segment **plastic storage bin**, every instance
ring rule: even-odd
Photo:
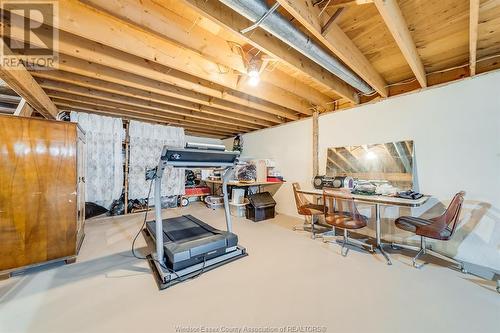
[[[246,218],[255,222],[258,222],[275,218],[275,209],[276,203],[272,196],[269,192],[262,192],[264,193],[253,194],[248,197],[249,203],[246,207]]]

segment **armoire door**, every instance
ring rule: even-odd
[[[77,245],[77,253],[78,253],[83,242],[85,235],[85,186],[86,178],[85,180],[86,172],[85,168],[86,166],[86,148],[85,135],[82,130],[78,128],[77,151]]]

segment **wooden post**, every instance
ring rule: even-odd
[[[126,131],[125,140],[125,158],[124,179],[124,197],[125,209],[124,213],[126,216],[129,212],[128,211],[128,205],[129,177],[129,163],[130,145],[129,128],[130,122],[126,120],[125,125],[125,133]]]
[[[24,98],[22,98],[19,104],[14,113],[15,116],[27,117],[31,117],[32,114],[34,110],[33,109],[27,102]]]
[[[25,99],[28,104],[44,117],[48,119],[56,119],[57,115],[59,111],[55,105],[24,66],[22,63],[15,63],[15,65],[9,65],[8,61],[0,64],[0,78],[21,97]],[[0,39],[0,49],[3,50],[3,56],[14,56],[14,53],[8,48],[3,39]]]
[[[479,0],[471,0],[470,3],[469,37],[470,69],[470,76],[475,76],[476,74],[477,53],[478,31],[479,16],[480,2]]]
[[[313,114],[313,168],[313,177],[314,177],[318,176],[319,172],[319,118],[319,111],[315,110]]]

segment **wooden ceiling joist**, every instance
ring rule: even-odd
[[[113,100],[133,100],[135,105],[150,103],[156,103],[150,105],[156,105],[164,108],[177,107],[191,112],[200,116],[200,119],[218,119],[216,118],[226,119],[228,123],[241,124],[242,127],[246,127],[250,129],[260,129],[267,126],[258,125],[253,122],[250,117],[236,114],[232,114],[226,111],[217,109],[210,107],[203,107],[197,104],[164,96],[146,92],[138,89],[134,91],[135,88],[129,88],[104,82],[101,84],[94,84],[91,88],[84,84],[79,84],[79,82],[73,84],[45,79],[38,79],[39,84],[45,89],[77,94],[77,95],[101,97]],[[99,80],[92,81],[99,83]]]
[[[396,0],[373,0],[379,12],[400,49],[403,55],[418,81],[422,87],[427,87],[427,81],[425,69],[409,30],[406,21]]]
[[[470,71],[470,75],[472,76],[476,75],[477,49],[478,37],[479,12],[480,4],[481,0],[470,0],[470,4],[469,27],[469,55]]]
[[[12,104],[16,104],[16,105],[20,103],[22,99],[21,97],[13,95],[1,94],[0,95],[0,102],[3,103]]]
[[[322,33],[322,27],[326,24],[327,18],[320,17],[320,9],[312,4],[312,0],[302,0],[298,1],[288,0],[276,0],[282,6],[316,38],[372,87],[383,97],[387,97],[387,90],[385,81],[363,54],[346,34],[338,27],[336,23],[331,23],[324,35]]]
[[[500,63],[496,57],[500,38],[498,27],[499,0],[482,1],[479,23],[479,0],[457,2],[452,0],[430,1],[366,0],[278,0],[282,14],[305,33],[337,57],[379,93],[364,95],[313,61],[261,28],[244,35],[239,32],[253,23],[218,0],[60,0],[58,52],[60,67],[56,70],[32,70],[24,73],[24,83],[8,82],[34,107],[50,117],[55,117],[58,105],[67,110],[77,110],[186,127],[186,132],[223,137],[269,127],[306,117],[315,111],[326,112],[387,96],[391,96],[500,68]],[[15,95],[14,91],[0,85],[0,111],[13,113],[16,105],[11,97],[2,98],[1,94]],[[261,65],[259,86],[251,88],[247,81],[248,65],[252,60]],[[53,28],[43,25],[36,33],[38,38],[30,38],[31,46],[44,47],[44,40],[52,37]],[[5,16],[0,25],[11,25],[9,37],[16,41],[24,41],[26,24],[16,27]],[[347,151],[339,151],[339,163],[354,168],[358,168]],[[334,10],[339,6],[349,6],[339,17]],[[50,112],[44,109],[43,102],[54,104]],[[30,55],[16,54],[21,59]]]
[[[58,113],[58,109],[22,64],[20,64],[14,68],[11,67],[4,62],[0,66],[0,73],[1,79],[5,81],[16,93],[26,100],[31,105],[41,114],[48,119],[55,119]],[[3,51],[4,55],[13,56],[14,54],[7,46],[4,41],[0,37],[0,47]]]
[[[241,107],[248,108],[272,115],[268,120],[274,119],[280,122],[278,117],[284,119],[295,120],[300,119],[293,110],[254,98],[241,92],[226,88],[207,80],[201,79],[171,68],[138,57],[110,47],[61,31],[59,37],[60,69],[67,70],[63,67],[76,63],[81,67],[88,67],[84,62],[90,62],[128,73],[135,74],[173,86],[183,92],[195,92],[206,95],[218,100],[232,103],[241,109]],[[48,29],[38,31],[39,35],[49,39],[52,32]],[[32,43],[35,46],[40,46],[35,39]],[[79,62],[75,62],[73,58],[84,60]],[[71,70],[78,70],[74,66]]]
[[[141,113],[166,118],[172,120],[177,120],[188,125],[198,125],[209,126],[215,130],[219,129],[222,130],[230,130],[236,133],[241,133],[250,131],[249,129],[237,125],[222,123],[216,120],[208,120],[180,114],[164,110],[160,110],[127,104],[120,101],[112,101],[81,96],[54,91],[47,91],[48,95],[55,100],[65,100],[69,102],[75,102],[107,107],[133,112],[140,114]]]
[[[156,94],[163,96],[175,98],[199,104],[205,107],[212,107],[233,113],[254,118],[254,123],[258,125],[269,126],[285,122],[274,115],[218,98],[213,97],[138,75],[131,72],[127,72],[81,60],[70,56],[61,55],[59,67],[61,71],[44,71],[32,72],[33,76],[63,82],[80,85],[90,88],[102,87],[103,89],[107,87],[106,83],[110,83],[113,88],[117,85],[122,86],[126,89],[133,88]]]
[[[253,30],[251,34],[244,35],[239,32],[253,23],[240,15],[218,1],[192,0],[183,0],[183,2],[189,5],[200,15],[216,22],[230,31],[254,47],[279,60],[288,66],[308,76],[314,81],[326,89],[332,90],[339,95],[355,104],[359,104],[359,97],[355,89],[350,86],[322,67],[273,36],[260,29]]]
[[[123,52],[160,65],[169,67],[178,71],[180,77],[192,76],[191,81],[207,80],[208,87],[215,84],[278,106],[284,107],[311,116],[312,112],[309,108],[309,103],[283,90],[271,85],[266,85],[265,89],[242,87],[238,85],[240,75],[236,74],[232,70],[203,57],[200,53],[189,49],[171,41],[129,24],[115,17],[75,0],[66,0],[59,2],[59,13],[58,22],[60,30]]]
[[[199,26],[196,21],[191,21],[175,13],[159,3],[151,0],[128,0],[112,1],[90,0],[80,0],[83,2],[108,13],[132,24],[137,25],[162,37],[174,41],[179,44],[201,54],[206,58],[239,72],[243,77],[239,82],[242,87],[252,89],[244,78],[247,73],[248,61],[250,56],[244,54],[242,46],[235,42],[228,41],[215,35]],[[289,75],[285,80],[276,75],[267,75],[262,77],[263,81],[310,101],[314,104],[324,106],[332,100],[315,89],[304,89],[309,91],[307,95],[295,94],[296,86],[302,83]],[[258,88],[264,90],[270,88],[265,84]]]
[[[121,95],[114,94],[97,90],[93,90],[81,87],[56,84],[47,82],[41,85],[45,88],[48,95],[58,97],[67,96],[71,95],[76,100],[83,100],[83,98],[88,98],[101,101],[117,102],[122,104],[147,110],[152,110],[191,118],[195,119],[212,121],[215,123],[220,123],[221,125],[234,126],[235,129],[248,131],[256,129],[254,125],[249,125],[245,123],[239,122],[229,118],[204,114],[196,111],[183,109],[175,106],[158,103]]]
[[[194,128],[200,131],[204,131],[214,133],[218,133],[222,135],[232,134],[236,134],[239,132],[229,129],[212,128],[202,123],[187,123],[175,118],[144,112],[142,110],[130,109],[126,109],[101,105],[97,103],[85,102],[54,98],[54,103],[62,109],[69,111],[106,114],[110,116],[119,117],[133,117],[136,119],[142,119],[159,123],[175,125],[175,126],[187,128]]]

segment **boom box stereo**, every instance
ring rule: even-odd
[[[325,187],[333,187],[333,182],[334,178],[333,177],[321,176],[316,176],[314,179],[313,184],[315,189],[322,189]]]
[[[329,188],[340,188],[353,189],[355,185],[353,177],[343,176],[334,177],[322,176],[315,177],[313,182],[314,188],[318,189]]]

